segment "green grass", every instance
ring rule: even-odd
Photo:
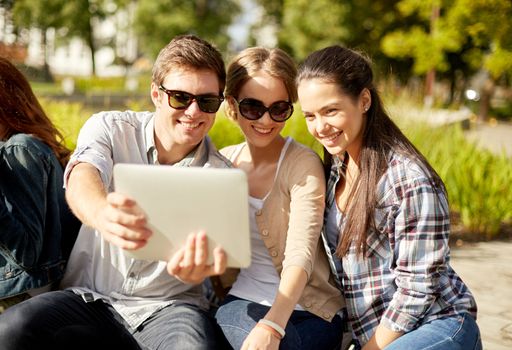
[[[65,143],[68,148],[72,150],[76,147],[76,142],[80,129],[92,112],[86,109],[79,103],[70,103],[58,101],[54,101],[47,99],[39,99],[45,111],[50,118],[61,132],[65,139]]]
[[[490,239],[498,235],[501,225],[512,220],[512,192],[509,188],[512,181],[512,161],[504,155],[498,157],[486,150],[479,149],[473,144],[467,141],[459,124],[435,129],[417,123],[414,127],[410,126],[404,129],[405,133],[428,159],[444,181],[448,192],[451,208],[459,213],[461,221],[468,235],[477,235],[485,239]]]

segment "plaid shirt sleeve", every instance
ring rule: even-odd
[[[392,174],[395,182],[394,189],[399,206],[395,214],[394,233],[390,235],[390,240],[395,256],[395,266],[391,266],[394,271],[397,290],[382,317],[381,322],[386,328],[399,332],[407,332],[415,328],[434,302],[443,288],[439,282],[441,274],[446,268],[446,260],[449,255],[448,239],[450,227],[448,203],[443,189],[433,185],[431,180],[422,172],[410,177],[412,169],[403,167],[398,167],[391,170],[399,173]]]

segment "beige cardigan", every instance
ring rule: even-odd
[[[287,266],[298,266],[303,268],[309,277],[299,303],[304,309],[326,320],[330,321],[341,308],[345,306],[345,302],[339,290],[335,285],[328,261],[320,236],[323,221],[325,189],[325,180],[322,164],[318,156],[310,149],[292,140],[280,166],[279,173],[269,195],[264,202],[262,210],[256,213],[256,219],[263,242],[267,248],[279,275]],[[220,282],[224,288],[231,285],[238,271],[230,270],[220,278]],[[222,148],[221,153],[230,159],[237,146]],[[218,281],[214,281],[214,287],[219,287]]]

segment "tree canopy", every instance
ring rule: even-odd
[[[195,34],[214,43],[222,50],[226,49],[229,41],[227,30],[233,19],[240,11],[239,1],[229,0],[220,1],[204,0],[183,1],[179,0],[139,0],[135,18],[135,24],[136,30],[141,40],[142,49],[154,58],[163,47],[176,35],[189,33]]]

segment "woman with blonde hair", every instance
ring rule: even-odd
[[[314,152],[290,138],[280,135],[286,120],[292,116],[294,102],[298,99],[295,84],[296,68],[290,57],[282,50],[256,47],[244,50],[234,58],[228,68],[226,94],[228,115],[237,122],[245,137],[245,142],[220,150],[234,165],[247,173],[249,181],[252,259],[251,265],[241,271],[216,315],[217,320],[231,346],[236,349],[266,348],[271,349],[332,349],[339,348],[342,336],[342,322],[338,312],[343,306],[343,300],[330,274],[329,264],[320,239],[324,206],[325,181],[320,159]]]

